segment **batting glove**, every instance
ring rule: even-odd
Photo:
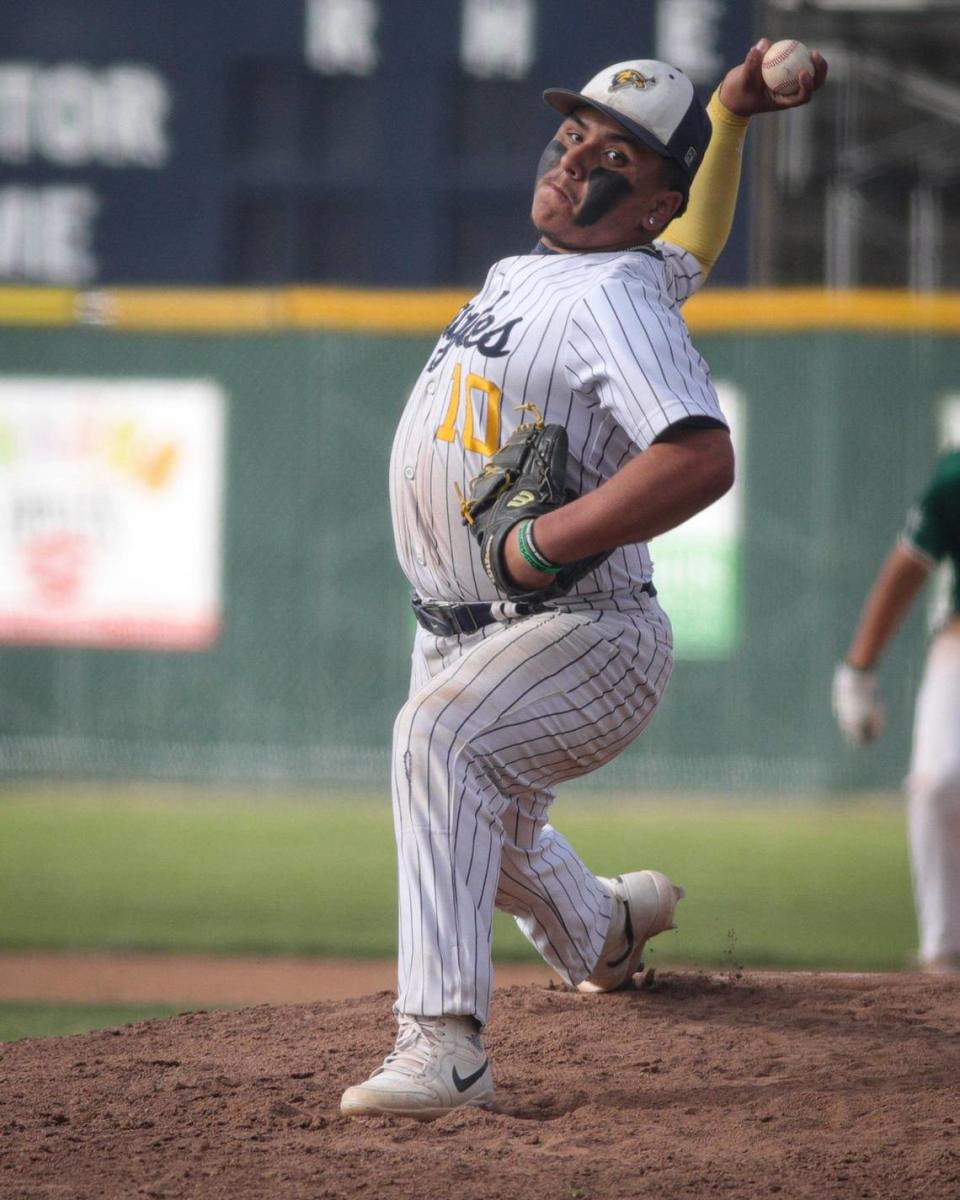
[[[885,709],[873,670],[859,670],[842,661],[835,669],[832,688],[832,703],[833,711],[841,731],[851,746],[860,747],[878,739],[882,734],[885,723]]]

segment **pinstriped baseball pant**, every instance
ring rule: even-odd
[[[572,985],[588,977],[602,949],[611,914],[609,895],[562,835],[547,822],[556,784],[596,769],[616,756],[649,722],[673,669],[670,625],[655,599],[640,594],[615,607],[553,612],[489,626],[469,636],[439,639],[418,628],[414,651],[411,694],[396,720],[394,731],[393,793],[399,888],[398,1012],[429,1016],[463,1014],[487,1021],[492,986],[491,939],[494,908],[508,910],[548,964]]]

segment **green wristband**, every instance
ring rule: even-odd
[[[532,568],[541,572],[554,575],[559,573],[562,568],[561,565],[552,563],[541,556],[532,541],[531,531],[533,520],[528,519],[521,522],[518,526],[518,548],[523,558]]]

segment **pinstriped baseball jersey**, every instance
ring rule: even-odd
[[[707,366],[692,345],[679,307],[701,283],[701,269],[694,256],[666,242],[653,249],[583,254],[534,254],[504,259],[493,265],[483,288],[446,327],[412,391],[395,435],[390,470],[391,503],[398,559],[411,584],[423,598],[454,601],[497,600],[497,593],[481,567],[478,552],[460,518],[458,493],[528,415],[519,406],[534,403],[546,421],[564,424],[569,440],[568,486],[578,494],[593,490],[675,424],[689,418],[707,418],[725,424]],[[652,568],[646,544],[619,548],[574,590],[582,597],[611,597],[650,579]]]

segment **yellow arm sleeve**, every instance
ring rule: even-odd
[[[671,223],[658,240],[677,245],[692,254],[699,262],[705,278],[721,254],[732,226],[740,180],[742,151],[750,118],[735,115],[720,102],[718,88],[706,108],[714,130],[708,148],[691,188],[688,206],[684,215]]]

